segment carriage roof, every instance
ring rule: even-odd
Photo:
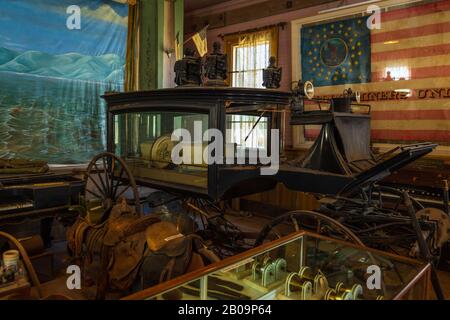
[[[103,96],[108,104],[108,110],[113,113],[117,113],[137,111],[147,107],[153,107],[164,106],[167,104],[176,104],[177,106],[189,108],[199,104],[214,106],[227,106],[227,108],[237,108],[247,105],[259,105],[263,104],[274,105],[285,105],[289,104],[291,93],[283,91],[263,89],[216,87],[179,87],[181,88],[162,89],[145,91],[121,93],[108,93]]]

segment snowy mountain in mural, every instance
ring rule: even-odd
[[[17,56],[20,54],[16,52],[15,51],[0,47],[0,65],[2,65],[12,60]]]
[[[86,163],[95,155],[106,150],[106,105],[101,96],[106,92],[124,90],[124,73],[128,19],[128,5],[109,0],[0,0],[0,158],[21,158],[47,161],[54,164],[63,164]],[[81,29],[72,29],[67,27],[67,22],[73,13],[67,9],[71,6],[76,6],[80,9]]]
[[[0,48],[0,72],[6,72],[23,73],[42,76],[60,78],[65,78],[77,80],[117,82],[123,82],[124,61],[117,54],[107,54],[100,56],[91,57],[82,55],[77,53],[70,53],[59,55],[53,55],[42,52],[32,51],[20,53],[4,48]]]

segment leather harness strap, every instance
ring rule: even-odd
[[[161,283],[169,280],[172,279],[173,270],[175,266],[176,260],[176,258],[171,258],[165,267],[161,272],[159,282]]]

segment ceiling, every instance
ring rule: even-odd
[[[221,0],[185,0],[185,11],[188,12],[202,8],[226,2],[227,1]]]

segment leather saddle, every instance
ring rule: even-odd
[[[103,245],[108,252],[107,257],[107,268],[110,285],[115,288],[121,290],[128,290],[134,282],[144,257],[146,249],[146,229],[153,224],[158,223],[159,219],[153,217],[149,217],[137,219],[132,216],[123,216],[112,221],[108,224],[106,233],[103,239]]]
[[[95,250],[100,256],[100,264],[102,272],[99,277],[97,298],[103,299],[107,287],[125,292],[132,288],[138,291],[176,277],[204,266],[203,258],[197,252],[201,253],[205,248],[201,239],[196,236],[186,236],[180,233],[176,225],[168,221],[162,221],[156,216],[142,217],[135,214],[133,210],[124,203],[120,203],[112,209],[109,219],[99,225],[92,225],[86,219],[80,218],[68,232],[68,245],[75,257],[92,256]]]
[[[193,260],[192,257],[197,254],[193,252],[193,238],[190,236],[186,236],[180,233],[174,223],[163,221],[149,227],[146,231],[146,238],[147,248],[141,269],[140,276],[140,289],[147,288],[179,276],[185,274],[192,265]],[[197,264],[196,268],[204,266],[203,261],[195,258]]]

